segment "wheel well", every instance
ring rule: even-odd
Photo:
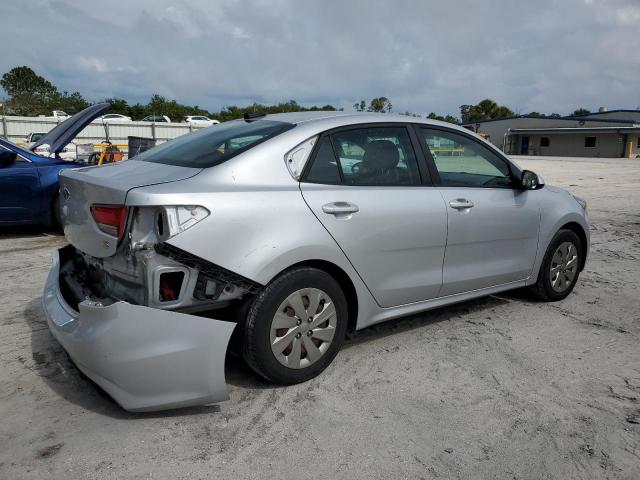
[[[315,268],[324,271],[333,277],[338,283],[345,294],[348,307],[348,323],[347,328],[348,332],[354,332],[356,329],[358,310],[358,300],[355,287],[348,275],[343,269],[332,263],[322,260],[310,260],[294,264],[285,270],[303,266]],[[278,276],[283,272],[277,275]]]
[[[577,235],[581,242],[582,246],[581,252],[580,267],[580,271],[582,271],[584,267],[586,262],[587,252],[587,239],[586,234],[583,228],[580,224],[574,222],[570,222],[562,226],[561,229],[569,230],[573,232]]]

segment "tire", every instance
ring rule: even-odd
[[[320,374],[332,361],[338,352],[345,338],[348,320],[347,302],[343,291],[333,277],[321,270],[308,267],[299,267],[284,273],[268,285],[253,301],[245,321],[242,342],[242,352],[246,362],[254,371],[268,380],[280,384],[294,384],[304,382]],[[318,305],[313,313],[314,305]]]
[[[583,246],[578,236],[573,231],[562,229],[556,233],[548,247],[541,265],[536,284],[531,287],[531,293],[541,301],[557,301],[566,298],[573,290],[577,282],[582,265]],[[557,253],[564,250],[564,258],[562,253]],[[574,257],[573,264],[569,261]],[[552,267],[555,272],[552,274]],[[570,246],[568,251],[566,246]]]

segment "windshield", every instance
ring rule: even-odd
[[[199,168],[207,168],[220,164],[236,155],[249,149],[294,127],[294,125],[289,123],[266,120],[261,120],[250,122],[240,120],[223,123],[214,127],[205,128],[194,133],[185,135],[169,141],[136,156],[136,160],[188,167]]]

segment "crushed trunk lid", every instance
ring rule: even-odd
[[[61,220],[67,240],[78,249],[95,257],[102,258],[115,254],[119,239],[100,230],[94,220],[90,210],[92,205],[125,205],[127,193],[134,188],[178,181],[190,178],[199,173],[201,169],[153,163],[134,160],[130,160],[104,166],[64,170],[60,175]]]

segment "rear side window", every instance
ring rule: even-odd
[[[321,141],[314,159],[306,179],[308,182],[326,184],[339,184],[341,180],[338,166],[329,137],[324,137]]]
[[[305,180],[314,183],[380,186],[420,185],[421,181],[416,159],[406,127],[371,127],[339,131],[324,139],[320,145]]]
[[[187,167],[200,168],[208,168],[219,164],[249,149],[294,127],[293,124],[268,120],[259,120],[252,122],[246,122],[241,120],[223,123],[213,128],[206,128],[193,133],[182,136],[164,143],[137,156],[136,160]]]

